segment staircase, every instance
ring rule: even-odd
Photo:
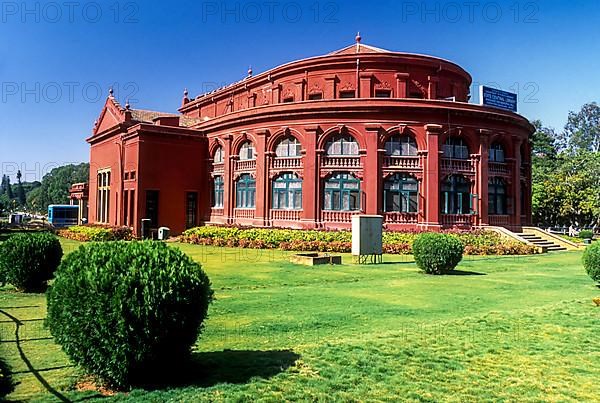
[[[537,227],[522,227],[522,232],[518,233],[513,232],[503,227],[493,226],[481,227],[496,232],[505,237],[537,247],[538,253],[571,250],[580,250],[580,245],[559,236],[555,234],[549,233]]]
[[[556,251],[564,251],[568,248],[557,243],[553,242],[553,239],[549,237],[543,237],[543,234],[535,233],[527,233],[521,232],[523,233],[517,233],[515,234],[537,246],[542,247],[545,251],[549,252]]]

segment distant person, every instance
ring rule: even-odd
[[[568,231],[568,235],[571,237],[575,237],[577,236],[577,232],[575,228],[574,228],[572,224],[569,227]]]

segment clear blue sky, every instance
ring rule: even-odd
[[[243,78],[250,64],[256,74],[282,63],[309,56],[324,54],[353,43],[357,31],[361,32],[364,43],[392,50],[429,54],[455,61],[470,72],[477,83],[495,83],[504,89],[519,91],[519,112],[530,119],[540,119],[547,125],[562,129],[569,110],[578,110],[585,102],[598,101],[600,84],[600,1],[553,1],[409,1],[399,0],[362,2],[338,1],[190,1],[84,2],[0,2],[0,80],[2,92],[0,102],[0,158],[2,173],[13,174],[16,166],[21,168],[27,180],[37,179],[54,166],[88,160],[89,148],[85,141],[102,107],[111,83],[122,104],[129,96],[133,107],[170,111],[178,109],[185,86],[194,97],[206,89]],[[478,91],[472,91],[476,102]]]

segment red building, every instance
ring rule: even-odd
[[[175,233],[206,223],[305,228],[349,228],[353,213],[383,214],[388,229],[458,227],[497,225],[515,229],[531,221],[531,178],[529,137],[534,129],[524,117],[508,111],[468,103],[471,76],[457,64],[435,57],[393,52],[361,44],[358,36],[356,44],[326,55],[292,62],[253,76],[251,69],[243,80],[191,99],[186,91],[178,114],[132,109],[128,104],[123,107],[110,95],[88,141],[91,146],[89,222],[132,226],[139,233],[141,219],[150,218],[154,227],[167,226]]]

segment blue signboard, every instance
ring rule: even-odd
[[[494,107],[503,109],[515,112],[517,111],[517,94],[481,85],[480,88],[480,104],[482,105]]]

